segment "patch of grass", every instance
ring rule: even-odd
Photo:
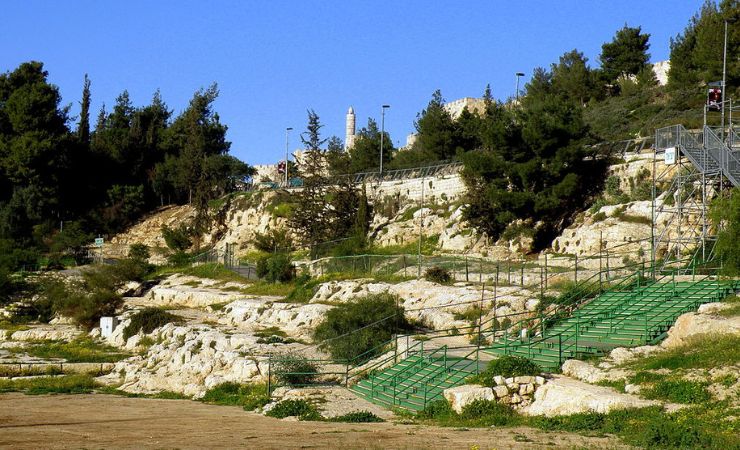
[[[182,322],[182,318],[169,312],[162,308],[152,307],[147,307],[137,312],[131,316],[130,322],[123,331],[123,339],[127,341],[130,337],[142,332],[147,335],[156,329],[169,323],[177,323]]]
[[[622,213],[624,212],[620,212],[614,216],[614,217],[623,222],[630,223],[635,223],[639,224],[652,225],[652,221],[649,217],[628,214]]]
[[[740,296],[731,296],[722,301],[723,303],[727,303],[731,305],[730,307],[722,310],[717,313],[718,316],[725,317],[733,317],[740,316]]]
[[[467,321],[473,323],[477,323],[480,317],[485,316],[490,310],[489,308],[485,308],[481,309],[479,305],[472,305],[465,310],[461,312],[454,312],[452,317],[456,320],[462,320]]]
[[[95,389],[95,392],[103,394],[116,395],[131,398],[148,398],[155,399],[178,400],[190,400],[190,397],[183,394],[171,391],[162,391],[152,394],[132,393],[120,390],[111,386],[101,386]]]
[[[667,377],[664,375],[648,371],[639,371],[630,377],[630,383],[634,384],[653,383],[658,382],[663,380]]]
[[[79,374],[70,375],[24,379],[0,380],[0,392],[21,392],[30,395],[57,394],[75,394],[90,393],[97,385],[92,376]]]
[[[625,392],[625,384],[626,384],[624,380],[603,380],[595,384],[600,386],[609,387],[613,388],[619,392]]]
[[[656,399],[679,403],[697,404],[709,401],[712,397],[706,388],[707,384],[702,382],[683,380],[665,380],[657,382],[651,387],[642,391],[642,395],[650,399]]]
[[[273,360],[273,370],[278,382],[293,386],[307,385],[313,383],[318,375],[318,369],[315,363],[300,355],[289,353],[277,356]]]
[[[45,359],[63,359],[67,362],[72,363],[84,362],[89,363],[108,363],[117,362],[132,355],[121,351],[114,347],[98,343],[87,337],[83,337],[70,342],[44,341],[36,341],[25,347],[16,347],[7,349],[12,353],[19,354],[25,353],[30,356]]]
[[[627,366],[646,370],[667,369],[708,369],[716,367],[733,365],[740,361],[740,336],[711,334],[692,336],[683,345],[652,355],[629,362]]]
[[[457,414],[450,406],[448,402],[444,400],[440,400],[429,403],[425,409],[416,415],[416,419],[433,421],[434,424],[449,427],[475,427],[498,426],[515,425],[522,422],[523,418],[517,415],[511,407],[494,401],[481,400],[477,400],[464,407],[461,414]]]
[[[267,394],[267,386],[264,384],[241,384],[228,382],[217,385],[208,390],[201,400],[202,402],[220,405],[237,406],[241,406],[245,410],[252,411],[269,403],[270,398]]]
[[[180,270],[180,273],[196,277],[231,282],[245,283],[246,279],[238,274],[226,268],[222,265],[214,263],[207,263],[193,266]]]
[[[438,266],[434,266],[429,268],[425,271],[424,278],[429,281],[441,284],[450,284],[453,280],[452,276],[449,271],[445,268]]]
[[[266,413],[267,416],[281,419],[286,417],[295,416],[299,418],[299,420],[320,420],[322,419],[318,411],[314,405],[305,400],[285,400],[276,404],[271,410]]]
[[[31,366],[19,369],[16,365],[9,365],[7,366],[0,366],[0,377],[8,378],[13,377],[42,376],[62,375],[64,372],[59,366],[53,365],[42,367],[37,367]]]
[[[346,414],[328,419],[328,421],[333,422],[361,423],[369,423],[384,422],[383,419],[368,411],[358,411]]]
[[[286,296],[285,301],[296,303],[308,303],[313,297],[322,281],[305,276],[301,276],[296,279],[295,284],[295,288]]]
[[[258,338],[257,343],[264,344],[286,344],[293,343],[298,341],[292,338],[288,337],[286,333],[276,326],[272,326],[258,331],[253,334]]]

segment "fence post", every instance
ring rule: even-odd
[[[524,268],[525,262],[523,261],[522,263],[520,277],[520,286],[524,286],[523,281]]]
[[[469,282],[469,268],[468,261],[468,257],[466,254],[465,261],[465,270],[466,282]]]
[[[402,258],[403,260],[404,277],[408,276],[407,275],[407,268],[406,259],[406,255],[404,254]]]
[[[271,396],[271,387],[272,389],[271,382],[271,356],[272,355],[268,356],[268,374],[267,387],[267,391],[268,397]]]
[[[578,282],[578,255],[576,252],[575,257],[575,270],[574,281],[576,285]]]
[[[479,283],[483,282],[482,281],[482,275],[483,269],[482,267],[483,263],[482,258],[479,262]]]
[[[507,262],[507,281],[510,286],[511,284],[511,275],[510,266],[510,262]]]
[[[544,269],[540,268],[540,298],[542,299],[544,296],[544,285],[543,274],[543,270]]]
[[[545,259],[544,276],[545,290],[547,290],[548,286],[548,280],[547,282],[548,276],[548,256],[546,252],[545,255]]]

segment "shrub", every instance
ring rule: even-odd
[[[681,403],[704,403],[712,398],[706,388],[706,383],[684,380],[664,380],[658,382],[651,388],[644,390],[643,394],[646,398],[655,399],[660,399],[672,402]]]
[[[434,266],[428,269],[427,269],[424,276],[426,280],[442,284],[446,284],[452,282],[452,277],[448,270],[444,268],[438,266]]]
[[[277,254],[263,257],[258,260],[256,270],[258,277],[263,278],[269,282],[290,282],[295,276],[295,267],[292,263],[289,255],[285,253],[279,253]]]
[[[184,224],[180,224],[178,228],[171,228],[166,225],[162,225],[161,232],[167,246],[172,250],[176,252],[183,252],[189,248],[192,244],[193,231]]]
[[[161,308],[153,307],[147,307],[137,312],[131,316],[130,322],[123,331],[123,339],[127,340],[141,331],[145,334],[149,334],[156,329],[168,323],[181,321],[181,317],[168,312]]]
[[[285,354],[277,357],[274,361],[274,370],[278,382],[290,385],[305,385],[313,383],[318,375],[317,366],[306,358],[302,356],[294,354]]]
[[[517,376],[537,375],[541,373],[542,369],[535,363],[524,357],[516,356],[506,355],[489,362],[485,370],[479,374],[471,378],[476,382],[480,383],[487,386],[495,386],[493,379],[496,376],[502,376],[506,378]]]
[[[49,310],[53,315],[57,314],[72,318],[79,325],[91,329],[99,323],[100,317],[114,315],[116,311],[123,303],[123,299],[116,291],[122,285],[122,281],[113,277],[108,270],[100,267],[83,273],[83,280],[65,282],[57,279],[44,279],[41,284],[41,299],[36,300],[44,310]]]
[[[288,251],[292,250],[292,243],[287,230],[281,228],[279,229],[271,229],[264,233],[255,232],[254,243],[255,248],[260,251],[270,253],[276,253],[282,251]]]
[[[605,212],[596,212],[592,217],[593,222],[599,222],[605,220],[607,217]]]
[[[278,403],[266,413],[267,416],[280,419],[293,416],[297,417],[301,420],[321,420],[321,417],[315,406],[305,400],[294,400],[284,400]]]
[[[511,424],[516,418],[513,410],[508,406],[495,401],[481,400],[475,400],[463,408],[460,417],[465,420],[472,420],[487,425],[501,426]]]
[[[150,251],[148,246],[144,244],[137,243],[133,244],[129,247],[128,258],[135,261],[144,263],[148,262],[150,256]]]
[[[14,353],[23,352],[30,356],[42,359],[62,359],[70,363],[102,363],[117,362],[130,356],[130,354],[121,351],[111,346],[99,344],[88,338],[79,338],[70,342],[54,341],[41,341],[31,346],[9,349]]]
[[[424,410],[418,413],[417,416],[422,419],[445,419],[456,415],[450,404],[445,400],[436,400],[428,403]]]
[[[320,283],[318,280],[312,280],[309,276],[304,274],[297,278],[295,288],[286,296],[285,300],[289,302],[300,303],[307,303],[314,295]]]
[[[359,411],[355,412],[352,412],[344,415],[331,418],[329,421],[334,422],[362,423],[384,422],[383,419],[368,411]]]
[[[0,380],[0,393],[5,392],[22,392],[29,395],[60,394],[75,394],[90,393],[97,385],[92,376],[88,375],[75,374],[56,377],[25,378],[9,380]]]
[[[366,360],[382,352],[382,344],[390,340],[394,334],[412,328],[404,316],[404,308],[398,305],[399,301],[398,297],[386,293],[364,296],[356,300],[336,306],[328,312],[325,319],[314,331],[314,340],[321,342],[321,347],[328,350],[334,359],[349,360],[362,356]]]
[[[202,402],[221,405],[238,406],[242,406],[244,410],[251,411],[261,407],[269,403],[270,398],[267,394],[267,387],[263,384],[240,384],[231,382],[227,382],[215,386],[208,390],[201,399]]]
[[[182,251],[177,251],[167,256],[168,263],[170,266],[177,267],[181,267],[190,265],[192,261],[192,256],[186,252]]]

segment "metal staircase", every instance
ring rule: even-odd
[[[729,180],[732,185],[736,187],[740,186],[740,140],[736,140],[737,136],[736,132],[732,129],[729,130],[728,138],[726,142],[721,139],[713,128],[705,126],[703,132],[703,143],[707,153],[717,164],[724,176]]]

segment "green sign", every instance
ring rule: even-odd
[[[95,246],[98,247],[102,247],[104,242],[103,238],[95,238]]]

